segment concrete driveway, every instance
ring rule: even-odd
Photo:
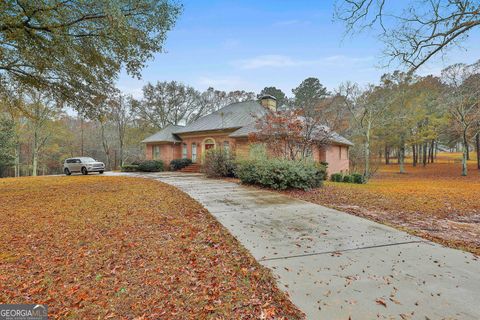
[[[253,255],[259,262],[273,271],[281,288],[288,292],[293,302],[307,314],[307,319],[480,319],[480,260],[471,254],[444,247],[380,224],[318,205],[294,199],[272,192],[260,190],[223,181],[207,179],[198,174],[156,173],[136,175],[157,180],[176,186],[204,205]]]

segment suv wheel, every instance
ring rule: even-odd
[[[103,174],[105,172],[103,171],[99,171],[100,174]]]
[[[64,171],[65,175],[69,176],[70,174],[71,176],[71,173],[68,168],[65,168]]]
[[[82,167],[81,171],[83,175],[87,175],[88,174],[88,170],[84,167]]]

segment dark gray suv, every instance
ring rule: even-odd
[[[105,170],[105,166],[103,162],[99,162],[92,158],[88,157],[78,157],[74,158],[69,158],[65,160],[63,167],[65,175],[70,175],[74,172],[80,172],[86,176],[89,172],[98,172],[101,174],[103,174]]]

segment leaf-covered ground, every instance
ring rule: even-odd
[[[395,164],[381,167],[376,176],[367,184],[361,185],[327,182],[325,187],[307,192],[299,191],[286,191],[290,196],[331,207],[402,229],[445,245],[466,250],[476,254],[480,254],[480,171],[476,169],[475,161],[469,162],[469,174],[466,178],[461,176],[460,154],[440,154],[437,163],[428,165],[424,168],[421,164],[414,168],[410,164],[406,166],[407,174],[399,174],[399,167]]]
[[[254,259],[201,205],[175,188],[155,181],[122,177],[74,176],[9,179],[0,179],[0,303],[47,303],[52,318],[87,319],[238,319],[302,318],[302,314],[277,287],[270,272],[258,264]]]

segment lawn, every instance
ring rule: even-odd
[[[8,179],[0,179],[0,303],[36,303],[47,304],[51,318],[90,319],[242,319],[277,318],[300,319],[302,314],[277,287],[270,272],[258,264],[250,254],[198,203],[177,189],[156,181],[123,177],[73,176]]]
[[[428,165],[424,168],[421,164],[414,168],[409,163],[406,167],[407,174],[399,174],[399,168],[397,164],[383,165],[372,180],[367,184],[361,185],[327,182],[324,188],[305,192],[301,191],[286,191],[289,195],[309,201],[331,207],[402,229],[425,238],[453,247],[463,249],[480,255],[480,171],[476,169],[476,164],[473,160],[469,162],[469,174],[466,178],[461,176],[461,154],[439,154],[437,163]]]

